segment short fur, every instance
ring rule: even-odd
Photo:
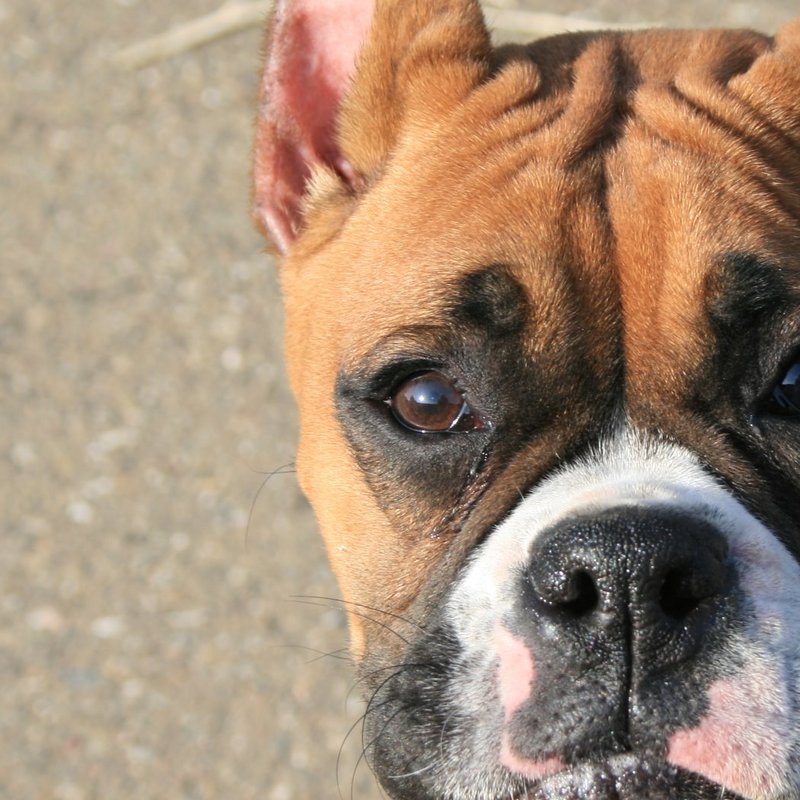
[[[423,629],[436,627],[455,583],[499,523],[553,473],[579,461],[622,427],[684,449],[792,553],[800,558],[800,426],[781,417],[758,416],[759,404],[795,354],[800,327],[800,21],[771,38],[747,31],[658,31],[564,35],[520,47],[493,48],[476,0],[389,0],[336,2],[337,13],[365,32],[363,47],[314,30],[313,14],[331,12],[327,0],[285,0],[276,4],[256,137],[255,204],[257,222],[283,254],[281,277],[286,307],[286,353],[302,422],[297,474],[315,510],[350,616],[353,656],[376,688],[386,667],[408,660]],[[401,377],[395,370],[433,362],[444,366],[493,423],[486,431],[428,440],[396,427],[381,401]],[[311,68],[300,91],[289,82],[300,60],[301,40],[324,42],[334,77],[320,109],[306,104],[320,78]],[[471,797],[458,780],[405,783],[382,777],[396,797]],[[776,800],[785,796],[744,783],[726,787],[752,800]],[[507,797],[510,777],[486,778],[485,792]]]

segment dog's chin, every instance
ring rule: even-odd
[[[605,800],[746,800],[701,776],[669,765],[665,763],[627,755],[615,757],[603,762],[580,764],[528,787],[516,796],[515,800]]]

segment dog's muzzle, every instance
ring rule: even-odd
[[[531,545],[528,563],[518,574],[519,587],[512,625],[514,634],[537,654],[535,692],[509,719],[510,745],[513,751],[531,756],[557,751],[568,764],[634,751],[662,755],[665,728],[672,720],[666,711],[675,710],[684,725],[699,712],[697,687],[706,685],[714,665],[715,640],[725,628],[719,621],[737,618],[737,578],[725,536],[710,522],[673,507],[616,506],[588,516],[571,516],[542,531]]]

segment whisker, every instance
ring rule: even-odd
[[[443,722],[439,740],[439,750],[442,761],[445,757],[444,750],[444,742],[446,731],[447,725],[452,716],[456,714],[456,709],[453,709],[448,715]]]
[[[368,764],[367,752],[386,732],[389,727],[396,717],[404,711],[408,710],[409,706],[401,705],[394,714],[393,713],[378,733],[368,744],[364,745],[362,740],[362,751],[354,767],[351,782],[351,800],[353,800],[354,794],[355,780],[356,772],[362,760]]]
[[[349,648],[343,647],[330,651],[326,651],[300,644],[279,644],[269,645],[267,649],[291,649],[302,650],[316,654],[316,657],[304,663],[307,665],[314,663],[327,657],[337,660],[352,663],[352,659],[347,655],[342,655],[349,653]]]
[[[402,774],[386,776],[392,779],[398,779],[412,777],[423,773],[428,771],[433,768],[436,764],[436,759],[426,766],[414,771]]]
[[[410,646],[410,642],[403,636],[389,625],[368,615],[354,610],[348,611],[355,616],[359,617],[380,627],[399,638],[405,644]],[[322,603],[296,599],[292,599],[292,602],[300,604],[325,608],[329,608],[335,610],[344,610],[339,606],[335,606]]]
[[[335,770],[335,774],[338,794],[341,800],[345,800],[341,788],[340,773],[341,761],[346,743],[356,728],[364,722],[368,712],[365,710],[350,727],[344,737],[340,745],[337,755]],[[393,702],[394,699],[390,698],[375,706],[376,709]]]
[[[421,631],[426,631],[425,627],[414,620],[387,610],[365,604],[339,598],[322,596],[306,595],[293,595],[292,599],[302,599],[326,601],[339,603],[345,606],[352,606],[364,609],[388,616],[413,626],[417,628]]]
[[[362,760],[368,763],[367,752],[380,738],[385,732],[389,726],[398,715],[409,707],[405,705],[401,705],[395,713],[386,721],[384,725],[378,733],[369,743],[365,743],[364,736],[365,730],[362,726],[362,751],[355,765],[351,782],[351,795],[354,784],[356,771]],[[375,706],[375,701],[384,686],[405,670],[408,669],[408,665],[403,664],[396,669],[376,687],[367,703],[362,719],[365,721],[369,714],[391,702],[394,698],[389,698]]]
[[[398,674],[403,671],[404,667],[400,666],[395,668],[393,672],[375,689],[366,704],[363,712],[350,728],[341,743],[337,757],[336,766],[336,775],[337,789],[341,800],[343,800],[340,782],[340,762],[344,747],[348,739],[358,725],[362,724],[362,752],[355,764],[351,781],[351,798],[354,790],[355,775],[358,767],[365,755],[364,742],[364,733],[363,724],[369,714],[393,702],[394,698],[389,698],[379,703],[375,703],[378,694],[385,684]]]
[[[249,542],[249,533],[255,508],[262,492],[267,484],[274,476],[279,475],[294,474],[296,471],[295,466],[295,462],[290,462],[268,472],[265,472],[253,469],[257,473],[265,476],[263,480],[255,494],[249,510],[245,533],[245,547],[247,547]]]
[[[343,647],[332,651],[325,651],[317,650],[318,655],[305,663],[308,665],[315,663],[327,657],[352,664],[352,660],[349,654],[349,647]],[[312,652],[316,652],[314,648],[305,648]]]
[[[415,668],[420,669],[429,668],[431,664],[424,662],[402,662],[400,663],[392,664],[370,670],[359,675],[353,682],[346,696],[345,702],[348,702],[353,692],[362,684],[372,677],[382,672],[389,670],[397,670],[397,674],[405,669]]]

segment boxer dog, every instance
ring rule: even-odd
[[[797,800],[800,791],[800,22],[770,38],[747,31],[660,31],[563,35],[524,46],[492,47],[477,0],[278,0],[271,23],[257,125],[254,202],[257,220],[280,254],[290,380],[301,410],[298,477],[315,510],[349,612],[352,651],[368,696],[365,743],[371,763],[392,799],[440,800]]]

